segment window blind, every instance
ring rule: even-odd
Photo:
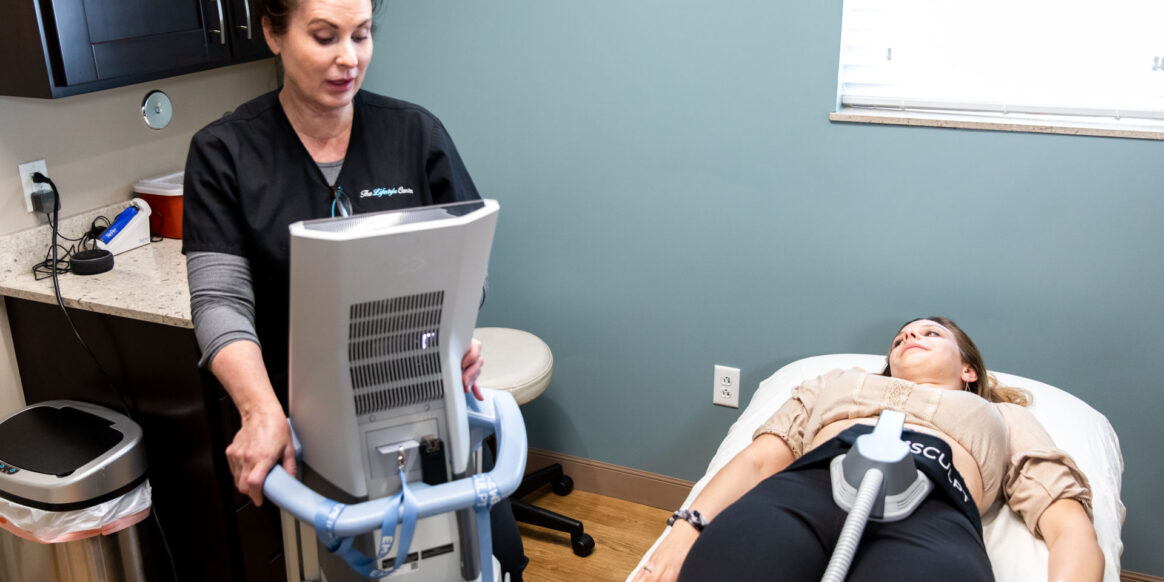
[[[993,114],[1035,114],[1150,120],[1156,125],[1164,116],[1164,0],[844,0],[838,88],[838,106]]]

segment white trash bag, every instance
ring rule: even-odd
[[[51,511],[32,508],[0,497],[0,527],[24,539],[46,544],[63,543],[101,535],[109,535],[137,524],[149,516],[151,505],[151,489],[149,481],[145,481],[125,494],[90,507],[67,511]]]

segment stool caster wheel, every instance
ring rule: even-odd
[[[561,475],[552,482],[552,489],[554,493],[560,496],[565,496],[574,490],[574,483],[572,478],[566,475]]]
[[[573,552],[580,557],[585,557],[591,554],[595,546],[595,542],[591,536],[587,534],[581,534],[576,536],[571,536],[571,541]]]

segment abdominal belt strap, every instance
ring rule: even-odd
[[[907,429],[902,432],[902,439],[908,443],[917,468],[933,482],[936,488],[942,492],[955,508],[965,515],[981,538],[982,530],[981,521],[976,504],[962,478],[953,463],[953,455],[948,443],[935,436]],[[859,436],[873,432],[873,426],[860,424],[849,427],[834,438],[809,451],[785,470],[792,471],[828,462],[839,454],[845,453],[853,446]]]
[[[379,548],[376,556],[369,557],[353,547],[354,536],[340,537],[335,535],[333,526],[346,505],[329,500],[325,500],[320,504],[315,517],[314,524],[318,537],[328,551],[340,556],[350,565],[353,570],[369,578],[382,578],[388,576],[405,563],[417,521],[418,509],[415,497],[407,484],[403,470],[398,469],[401,486],[401,491],[390,504],[383,517]],[[395,540],[396,526],[400,525],[399,547],[394,564],[390,569],[380,569],[379,564],[389,556]]]

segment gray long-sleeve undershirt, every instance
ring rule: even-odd
[[[199,365],[208,368],[215,354],[228,344],[240,340],[248,340],[259,344],[255,326],[255,301],[249,262],[246,258],[226,253],[210,252],[192,252],[187,255],[188,282],[191,296],[191,313],[197,341],[202,354]],[[317,163],[328,184],[334,186],[345,160],[341,159],[333,162]]]
[[[197,342],[202,355],[198,365],[207,368],[215,355],[228,344],[240,340],[248,340],[260,345],[255,328],[255,303],[249,261],[242,257],[226,253],[210,252],[192,252],[187,254],[187,267],[191,301],[191,312]],[[487,277],[482,288],[481,305],[485,302],[488,286]]]
[[[214,356],[226,345],[235,341],[248,340],[259,344],[255,326],[255,302],[249,262],[246,258],[226,253],[210,252],[192,252],[187,254],[187,269],[191,300],[191,313],[197,342],[202,354],[199,365],[207,368]]]

